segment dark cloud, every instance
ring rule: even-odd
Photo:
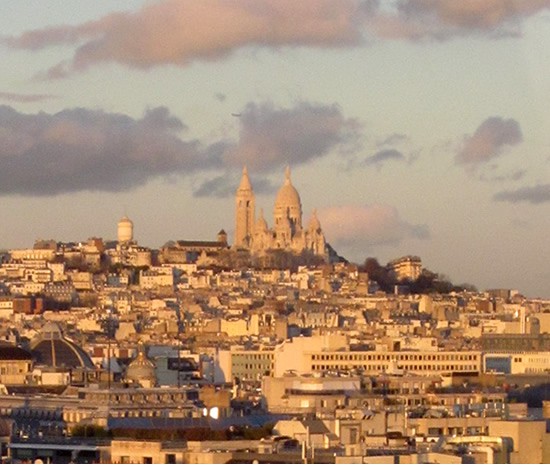
[[[180,120],[171,115],[166,108],[154,108],[147,111],[140,120],[124,115],[80,108],[65,110],[55,114],[22,114],[8,106],[0,106],[0,194],[49,195],[84,190],[120,191],[144,184],[151,179],[160,176],[185,175],[220,164],[221,156],[226,146],[222,143],[203,146],[196,140],[183,141],[176,133],[185,127]]]
[[[397,145],[405,142],[409,140],[409,138],[407,135],[399,133],[394,133],[377,142],[377,147],[380,148],[384,148],[382,147]]]
[[[483,121],[473,135],[466,137],[462,146],[455,159],[457,163],[472,166],[485,162],[501,155],[502,151],[505,146],[511,146],[519,144],[523,139],[522,133],[518,122],[513,119],[504,119],[500,117],[491,117]]]
[[[30,103],[53,99],[59,98],[57,96],[50,94],[22,94],[6,92],[0,92],[0,100],[19,103]]]
[[[401,0],[399,4],[400,11],[406,17],[430,17],[436,19],[439,23],[465,29],[480,30],[492,29],[537,13],[542,10],[550,8],[550,1],[546,0],[469,0],[465,1],[447,0]]]
[[[525,170],[517,170],[510,173],[505,174],[486,176],[488,175],[481,174],[479,178],[481,181],[496,182],[501,182],[518,181],[522,179],[526,175],[527,171]]]
[[[227,176],[219,176],[205,181],[197,188],[193,192],[194,197],[208,197],[225,198],[235,194],[236,186],[238,185],[236,180]]]
[[[219,176],[206,180],[197,188],[193,192],[194,197],[205,197],[226,198],[233,197],[239,184],[239,179],[235,176],[227,174],[225,175]],[[252,183],[255,195],[271,194],[276,191],[276,187],[267,178],[255,178]]]
[[[444,40],[459,36],[474,35],[484,35],[496,38],[517,36],[521,34],[521,20],[550,8],[550,0],[469,0],[465,1],[455,0],[397,0],[395,11],[387,12],[379,12],[367,20],[371,33],[376,36],[392,39],[403,39],[414,40],[427,39]]]
[[[195,139],[182,139],[181,133],[187,129],[181,120],[162,107],[148,109],[140,120],[125,115],[81,108],[64,110],[55,114],[23,114],[8,106],[0,106],[0,194],[49,195],[86,190],[121,191],[141,185],[156,177],[184,176],[214,170],[234,171],[235,179],[230,183],[222,176],[206,181],[194,191],[197,196],[226,196],[238,183],[237,174],[245,164],[260,174],[288,163],[298,165],[348,147],[359,137],[357,122],[343,117],[337,106],[316,105],[302,102],[291,108],[276,108],[271,104],[249,104],[238,119],[241,129],[238,141],[220,140],[207,144]],[[258,176],[254,188],[258,194],[273,192],[274,188],[269,181]]]
[[[399,151],[395,149],[385,149],[379,151],[365,159],[364,162],[367,165],[377,165],[379,166],[385,162],[393,160],[398,161],[405,161],[406,157]]]
[[[519,203],[523,202],[527,203],[536,204],[550,202],[550,184],[541,184],[531,187],[525,187],[514,190],[507,190],[496,193],[493,198],[497,201],[513,203]]]
[[[300,102],[291,108],[279,108],[270,103],[262,104],[248,104],[241,113],[239,119],[241,126],[238,144],[225,153],[227,162],[236,166],[246,165],[257,171],[266,171],[289,164],[296,166],[326,155],[334,151],[343,152],[356,150],[359,146],[361,127],[357,120],[345,118],[337,105],[325,105]]]

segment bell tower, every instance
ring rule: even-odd
[[[236,193],[236,224],[234,245],[241,247],[249,247],[252,239],[253,231],[255,220],[255,198],[249,178],[246,166],[243,169],[241,181]]]

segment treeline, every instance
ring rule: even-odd
[[[440,274],[424,269],[419,277],[415,280],[403,279],[399,281],[386,266],[382,266],[376,258],[368,257],[363,264],[359,266],[359,271],[367,273],[370,280],[375,281],[381,290],[387,293],[393,293],[396,285],[401,286],[406,286],[411,293],[418,294],[428,294],[432,293],[447,294],[451,292],[471,291],[476,292],[477,290],[475,286],[466,283],[457,285],[453,284],[445,275]]]

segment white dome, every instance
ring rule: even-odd
[[[290,177],[290,169],[287,167],[285,174],[285,181],[283,185],[278,192],[275,203],[275,208],[280,207],[296,207],[301,208],[301,201],[298,192],[292,184]]]
[[[119,226],[124,225],[128,225],[133,227],[133,222],[126,216],[124,216],[119,222],[118,224]]]
[[[128,242],[133,240],[133,223],[128,217],[124,216],[118,223],[118,228],[117,232],[118,242]]]

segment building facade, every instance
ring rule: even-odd
[[[304,227],[302,221],[302,207],[299,193],[292,184],[290,170],[288,166],[285,172],[285,180],[276,197],[273,214],[274,218],[274,225],[271,229],[266,222],[262,211],[257,221],[255,214],[255,197],[246,167],[244,167],[241,181],[236,193],[236,224],[234,245],[239,248],[245,248],[256,254],[261,255],[269,250],[282,250],[298,254],[306,251],[318,256],[326,257],[326,241],[319,221],[314,210],[308,225]]]

